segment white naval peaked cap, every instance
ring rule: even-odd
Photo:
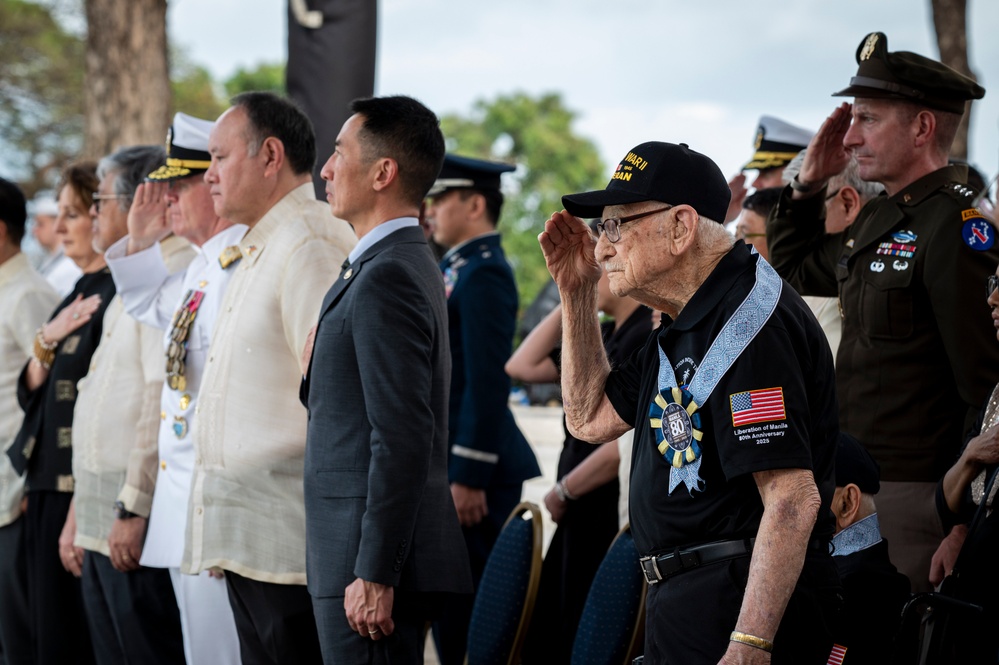
[[[794,158],[798,152],[806,148],[814,134],[812,131],[802,128],[770,115],[764,115],[760,118],[755,141],[755,152],[752,159],[744,166],[743,170],[774,168],[784,166]]]
[[[167,154],[166,164],[147,176],[147,180],[166,181],[201,174],[209,168],[211,159],[208,149],[208,139],[215,122],[194,117],[178,111],[174,117],[173,123],[167,134],[166,148]]]

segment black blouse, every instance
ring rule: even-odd
[[[27,491],[51,491],[72,492],[74,488],[72,473],[72,426],[77,394],[77,383],[88,373],[92,357],[102,337],[105,310],[115,295],[115,285],[110,271],[106,268],[94,273],[84,274],[78,281],[73,290],[57,307],[50,321],[81,294],[85,298],[99,293],[102,302],[89,321],[76,330],[59,343],[53,363],[46,381],[33,391],[26,386],[27,365],[21,374],[18,383],[18,400],[25,414],[22,427],[8,453],[14,467],[20,474],[27,470]]]

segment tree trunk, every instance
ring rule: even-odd
[[[931,0],[933,19],[941,61],[948,66],[969,77],[978,80],[969,67],[966,27],[967,23],[967,0]],[[968,148],[968,134],[972,104],[969,102],[951,151],[951,158],[967,160]]]
[[[88,29],[86,44],[84,105],[85,115],[85,157],[98,158],[122,146],[141,144],[161,144],[170,121],[169,112],[171,98],[167,54],[166,18],[167,0],[86,0],[85,7]]]

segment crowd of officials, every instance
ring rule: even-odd
[[[985,183],[969,184],[968,166],[947,161],[966,104],[986,93],[977,83],[920,54],[890,50],[884,33],[870,33],[856,50],[857,74],[838,95],[848,97],[815,133],[763,116],[749,170],[759,171],[749,193],[744,175],[727,181],[712,160],[684,143],[649,141],[627,151],[604,190],[566,195],[538,239],[562,303],[512,351],[518,306],[514,278],[500,241],[501,177],[514,167],[446,153],[436,115],[404,96],[354,100],[330,155],[318,155],[311,124],[293,103],[268,93],[244,93],[215,121],[176,114],[165,147],[133,146],[64,168],[55,201],[35,201],[33,233],[46,254],[33,267],[20,249],[27,227],[27,201],[15,184],[0,179],[0,640],[0,664],[422,663],[428,625],[443,665],[463,663],[474,593],[497,534],[540,466],[507,405],[512,381],[562,383],[566,439],[546,507],[559,526],[546,555],[537,604],[522,655],[524,663],[567,663],[590,581],[615,533],[629,521],[648,588],[644,653],[646,663],[884,663],[911,646],[895,638],[909,595],[936,587],[978,608],[939,626],[951,662],[997,662],[994,500],[999,442],[999,250]],[[319,157],[328,205],[315,200],[310,174]]]

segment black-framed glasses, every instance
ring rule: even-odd
[[[827,202],[838,195],[842,188],[837,188],[837,189],[827,195],[824,200]]]
[[[102,205],[102,201],[108,200],[125,199],[129,198],[128,196],[121,194],[93,194],[93,203],[95,210],[99,213]]]
[[[992,274],[987,277],[987,298],[991,296],[996,290],[999,286],[999,275]]]
[[[616,243],[621,239],[620,226],[625,223],[638,220],[671,209],[673,205],[667,205],[661,208],[620,218],[608,218],[597,223],[598,233],[604,233],[610,243]]]

